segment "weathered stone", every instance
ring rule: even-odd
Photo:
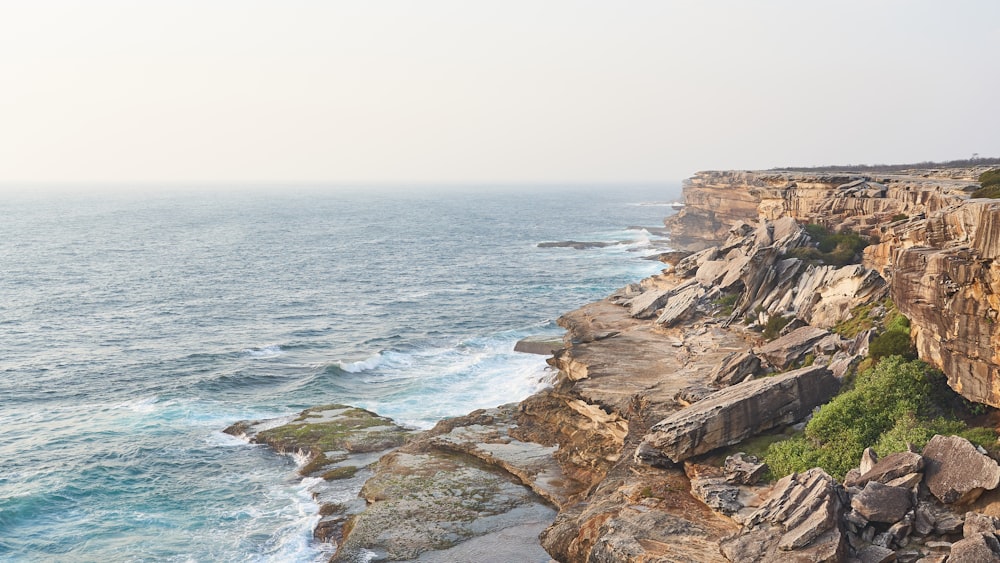
[[[662,311],[655,323],[665,326],[672,326],[689,315],[694,309],[698,303],[700,298],[705,294],[705,290],[700,285],[693,285],[670,293],[669,297],[663,305]]]
[[[783,369],[796,362],[801,361],[804,356],[812,350],[813,345],[830,334],[826,330],[811,326],[805,326],[766,344],[758,350],[758,354],[771,365],[779,369]]]
[[[973,502],[983,491],[995,489],[1000,483],[1000,467],[997,462],[982,454],[966,439],[956,436],[947,437],[936,435],[926,445],[923,452],[926,464],[925,473],[925,482],[933,495],[946,504]]]
[[[874,466],[878,463],[879,458],[876,452],[872,448],[868,447],[863,450],[859,468],[859,474],[862,475],[869,473]],[[849,481],[845,480],[845,486],[851,486]]]
[[[534,337],[528,337],[520,340],[515,344],[514,351],[518,352],[542,355],[548,356],[565,346],[561,338],[538,336]]]
[[[870,481],[876,481],[883,484],[908,474],[921,472],[924,467],[924,461],[921,455],[909,452],[897,452],[889,455],[875,463],[867,472],[862,470],[862,475],[852,480],[845,480],[845,486],[863,486]],[[862,462],[862,468],[866,465],[864,456]]]
[[[858,551],[857,558],[860,563],[885,563],[893,561],[897,558],[894,551],[887,548],[875,545],[870,545]]]
[[[814,407],[829,400],[839,388],[839,383],[824,366],[812,366],[772,377],[749,381],[726,388],[684,409],[656,424],[643,439],[644,448],[637,450],[636,458],[644,461],[650,447],[675,463],[723,446],[734,444],[760,432],[801,419],[810,413]]]
[[[666,289],[649,289],[629,301],[629,310],[632,317],[640,319],[647,319],[653,317],[656,311],[662,307],[666,302],[670,295],[670,290]]]
[[[841,498],[842,490],[837,482],[820,469],[813,469],[801,474],[792,474],[778,481],[767,499],[746,521],[740,533],[722,541],[721,550],[730,561],[765,561],[769,562],[790,561],[840,561],[846,551],[847,535],[838,525],[844,508]]]
[[[908,490],[884,485],[875,481],[868,482],[860,494],[854,496],[851,501],[852,508],[870,521],[893,524],[901,520],[912,506],[911,495]]]
[[[921,536],[929,536],[934,530],[934,518],[933,514],[924,503],[920,503],[915,509],[914,528],[915,534]]]
[[[728,482],[745,485],[752,485],[757,483],[766,472],[768,468],[766,464],[761,462],[754,456],[750,456],[742,452],[727,457],[724,463],[725,478]]]
[[[724,386],[734,385],[742,382],[760,373],[761,371],[761,363],[760,358],[748,350],[735,352],[726,357],[712,373],[711,378],[712,382],[717,385]]]
[[[390,560],[414,559],[422,553],[450,547],[475,536],[534,520],[548,520],[554,516],[553,511],[539,502],[539,498],[505,472],[468,463],[460,457],[435,453],[406,453],[397,451],[382,458],[374,476],[365,483],[362,494],[369,502],[367,509],[352,520],[349,533],[333,561],[353,561],[360,558],[364,550],[373,551]]]
[[[1000,526],[1000,519],[973,512],[967,512],[965,515],[965,521],[963,527],[963,536],[966,538],[979,533],[996,534]]]
[[[890,486],[911,489],[911,490],[923,480],[923,473],[910,473],[908,474],[891,480],[885,483]]]
[[[995,535],[979,533],[965,538],[953,544],[948,559],[948,563],[983,563],[1000,561],[1000,544]]]

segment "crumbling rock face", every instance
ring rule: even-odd
[[[847,546],[846,536],[841,528],[840,521],[846,506],[844,491],[837,481],[819,469],[812,469],[804,473],[789,475],[778,481],[769,497],[747,521],[739,533],[721,541],[721,550],[730,561],[763,563],[778,562],[837,562],[845,558]]]

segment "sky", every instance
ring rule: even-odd
[[[560,183],[673,182],[705,169],[756,169],[790,165],[911,162],[1000,155],[1000,1],[668,1],[506,0],[502,1],[168,0],[0,0],[0,184],[239,183]]]

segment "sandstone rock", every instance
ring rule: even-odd
[[[912,507],[911,496],[909,490],[884,485],[875,481],[870,481],[865,487],[860,494],[855,495],[851,500],[851,507],[869,521],[886,523],[891,524],[900,521]]]
[[[838,525],[844,506],[841,496],[842,490],[837,482],[820,469],[813,469],[801,474],[792,474],[778,481],[768,499],[746,522],[740,533],[721,542],[721,549],[729,560],[738,562],[749,561],[769,562],[792,561],[840,561],[846,552],[846,535]]]
[[[995,489],[1000,483],[1000,467],[997,462],[979,452],[969,441],[957,436],[948,437],[936,435],[926,445],[923,452],[926,464],[925,473],[925,481],[932,494],[946,504],[972,502],[984,491]]]
[[[978,533],[996,534],[1000,526],[1000,519],[973,512],[967,512],[965,515],[965,520],[963,528],[963,536],[967,538]]]
[[[779,369],[784,369],[794,363],[800,361],[812,348],[818,341],[831,334],[826,330],[811,326],[805,326],[766,344],[756,352],[771,365]]]
[[[1000,562],[1000,544],[994,534],[975,534],[953,544],[948,559],[948,563],[975,563]]]
[[[886,563],[896,560],[896,554],[893,550],[883,547],[875,545],[870,545],[858,551],[857,558],[860,563]]]
[[[726,457],[724,464],[725,477],[728,482],[745,485],[754,485],[761,479],[766,472],[768,468],[766,464],[761,462],[754,456],[750,456],[742,452]]]
[[[921,455],[909,452],[897,452],[889,455],[875,463],[872,468],[855,479],[845,479],[844,486],[856,486],[861,487],[870,481],[876,481],[882,484],[886,484],[891,481],[909,474],[921,472],[924,467],[924,461]],[[863,455],[862,462],[862,468],[867,464]]]
[[[879,458],[876,452],[872,448],[868,447],[863,450],[859,468],[859,476],[869,473],[874,466],[878,463]],[[845,486],[851,486],[855,484],[845,480]]]
[[[548,337],[542,336],[536,336],[534,337],[527,337],[518,341],[515,345],[514,351],[548,356],[565,346],[561,338]]]
[[[749,381],[723,389],[657,423],[643,439],[642,446],[636,452],[636,458],[647,463],[663,456],[675,463],[726,445],[734,444],[765,430],[794,422],[808,415],[814,407],[829,400],[839,388],[839,383],[824,366],[812,366],[772,377]]]
[[[727,386],[739,383],[760,373],[761,369],[761,362],[759,358],[749,350],[735,352],[726,357],[712,373],[711,379],[714,384],[722,386]]]
[[[904,488],[913,490],[923,479],[923,473],[910,473],[884,483],[890,486]]]
[[[690,314],[698,303],[700,298],[705,294],[705,290],[699,285],[690,285],[692,286],[679,288],[671,292],[666,302],[660,315],[656,321],[657,324],[665,326],[672,326]]]
[[[921,503],[915,508],[914,531],[918,536],[929,536],[934,530],[934,518],[933,514],[925,504]]]
[[[446,548],[475,536],[532,520],[547,519],[554,515],[552,510],[539,503],[538,498],[507,474],[465,462],[453,455],[429,454],[414,454],[395,452],[382,458],[375,475],[364,486],[362,494],[370,503],[366,510],[353,518],[349,533],[332,561],[355,561],[365,549],[389,560],[413,559],[424,552]]]
[[[632,316],[639,319],[645,319],[653,317],[656,311],[662,307],[666,302],[670,295],[671,290],[665,289],[649,289],[629,301],[629,309]]]

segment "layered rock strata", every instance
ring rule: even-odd
[[[1000,288],[1000,265],[994,262],[1000,251],[1000,203],[993,200],[969,200],[969,194],[979,187],[976,179],[986,168],[926,170],[889,174],[770,172],[699,172],[684,186],[685,208],[666,221],[675,244],[693,251],[724,243],[735,224],[791,218],[800,223],[817,223],[835,230],[851,230],[882,242],[865,250],[865,265],[887,283],[893,300],[912,323],[915,342],[921,358],[946,372],[951,387],[971,400],[1000,407]],[[801,287],[784,295],[810,297],[814,292]],[[827,291],[836,291],[837,284],[826,281]],[[822,327],[824,321],[805,320]]]

